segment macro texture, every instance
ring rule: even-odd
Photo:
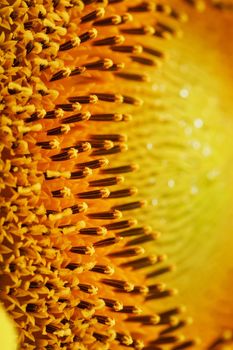
[[[19,350],[105,350],[110,349],[179,350],[188,348],[220,350],[232,349],[233,314],[232,235],[233,124],[232,115],[233,4],[227,1],[203,2],[199,0],[146,1],[114,0],[2,0],[0,5],[1,145],[1,164],[0,301],[17,329]],[[9,330],[9,339],[14,339]]]

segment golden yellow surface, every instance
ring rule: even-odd
[[[1,345],[0,345],[2,350],[16,350],[17,348],[17,336],[15,328],[12,321],[11,321],[9,317],[4,310],[1,304],[0,309],[0,333]]]
[[[224,329],[233,327],[233,281],[232,277],[233,265],[232,255],[233,239],[233,230],[232,215],[233,211],[232,192],[233,166],[233,127],[232,108],[233,46],[230,40],[232,33],[233,14],[218,15],[218,11],[208,8],[206,12],[201,13],[189,12],[189,21],[182,26],[183,34],[182,38],[171,39],[164,44],[158,38],[156,47],[162,47],[169,57],[159,70],[151,73],[151,84],[137,91],[145,101],[142,111],[138,112],[131,124],[129,139],[130,151],[125,157],[129,157],[140,165],[140,170],[132,175],[131,182],[139,185],[140,195],[147,199],[150,205],[139,214],[143,222],[151,225],[163,233],[157,247],[148,244],[148,249],[152,252],[159,250],[168,254],[169,262],[176,263],[177,270],[165,278],[166,282],[178,288],[177,300],[187,306],[188,314],[193,317],[193,325],[189,327],[191,334],[196,334],[202,338],[201,348]],[[158,301],[154,308],[159,308]]]

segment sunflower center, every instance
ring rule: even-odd
[[[141,184],[140,194],[147,198],[154,209],[145,210],[142,217],[164,233],[161,240],[161,249],[167,252],[172,260],[178,265],[177,273],[170,276],[176,278],[176,285],[180,291],[182,302],[186,302],[192,314],[198,321],[199,335],[203,325],[214,332],[212,336],[217,334],[217,329],[224,327],[229,323],[233,306],[227,298],[230,294],[228,289],[224,296],[223,288],[229,288],[229,271],[232,265],[230,249],[225,248],[232,245],[231,231],[232,199],[231,181],[233,172],[232,161],[233,157],[232,146],[232,138],[233,122],[231,114],[232,88],[232,66],[233,48],[229,41],[231,28],[232,15],[222,13],[212,8],[207,14],[190,14],[190,20],[184,28],[184,37],[163,43],[158,41],[158,45],[169,52],[170,58],[159,71],[153,73],[152,84],[141,92],[145,102],[144,113],[138,115],[133,126],[132,141],[135,158],[141,169],[139,177],[133,181]],[[227,314],[215,309],[221,295],[224,303],[228,303]],[[192,272],[192,281],[186,278],[188,271]],[[133,146],[133,140],[137,140],[137,145]],[[218,321],[212,314],[218,314]],[[209,339],[208,331],[204,338]],[[221,266],[226,266],[224,272]]]

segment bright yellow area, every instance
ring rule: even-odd
[[[125,156],[128,161],[139,163],[140,170],[130,176],[133,184],[138,187],[140,196],[148,201],[150,206],[139,213],[143,224],[150,225],[163,233],[160,243],[152,245],[148,243],[148,251],[155,253],[169,253],[169,264],[174,262],[177,266],[176,272],[158,279],[167,281],[169,287],[177,287],[179,291],[177,303],[185,304],[189,315],[193,316],[194,322],[190,329],[190,334],[203,338],[201,349],[225,329],[233,327],[233,282],[232,278],[233,216],[233,117],[232,113],[233,99],[233,71],[232,67],[233,51],[232,39],[233,32],[232,27],[233,15],[209,8],[206,12],[199,14],[189,11],[190,20],[184,27],[184,34],[182,39],[172,39],[168,42],[158,39],[156,48],[164,50],[170,57],[163,65],[161,69],[151,71],[151,84],[133,88],[136,94],[144,99],[144,105],[134,117],[129,134],[129,152]],[[154,303],[156,311],[160,308],[161,301]]]
[[[17,348],[17,336],[15,328],[12,321],[11,321],[9,317],[1,305],[0,306],[0,346],[1,350],[16,350]]]

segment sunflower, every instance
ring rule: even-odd
[[[1,93],[1,177],[0,298],[4,311],[0,313],[6,328],[1,329],[4,349],[9,350],[18,344],[20,350],[105,350],[110,349],[179,350],[189,348],[216,350],[231,349],[233,321],[231,236],[232,222],[232,114],[233,3],[225,1],[203,2],[199,0],[146,1],[114,0],[3,0],[0,7]]]

